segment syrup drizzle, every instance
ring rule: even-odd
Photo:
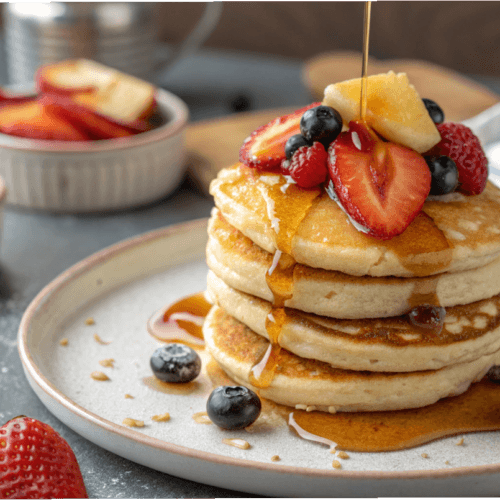
[[[296,263],[295,259],[291,256],[292,242],[300,224],[310,209],[314,201],[321,193],[321,189],[304,190],[295,185],[291,185],[281,176],[268,176],[262,174],[257,186],[266,205],[266,215],[274,232],[276,251],[272,265],[266,274],[266,282],[273,295],[273,301],[271,311],[266,320],[266,330],[269,340],[269,344],[258,361],[252,368],[249,375],[249,380],[252,385],[258,388],[265,388],[270,386],[279,365],[281,347],[279,343],[280,334],[287,319],[285,308],[285,302],[293,297],[293,274]],[[289,196],[293,197],[293,204],[289,202]],[[286,190],[283,189],[286,184]]]
[[[443,399],[429,406],[407,410],[372,412],[340,413],[332,414],[316,412],[294,411],[294,427],[302,438],[299,430],[320,438],[317,443],[325,439],[337,443],[337,449],[362,452],[376,452],[400,450],[415,447],[443,437],[472,432],[500,430],[500,387],[484,378],[481,382],[473,384],[464,394]]]
[[[196,294],[183,298],[163,309],[157,312],[148,320],[147,327],[150,334],[159,340],[167,342],[178,342],[193,346],[204,346],[202,330],[204,319],[212,306],[205,298],[203,292]]]
[[[273,421],[273,428],[286,424],[301,438],[328,446],[330,452],[334,449],[359,452],[379,452],[400,450],[419,446],[438,439],[467,433],[500,430],[500,386],[484,378],[481,382],[475,383],[462,395],[446,398],[426,407],[406,410],[378,412],[328,413],[316,411],[294,410],[266,399],[262,399],[262,414],[265,422]],[[213,386],[230,385],[235,384],[212,358],[207,364],[207,373]]]
[[[416,276],[429,276],[445,269],[451,261],[451,248],[444,234],[427,214],[422,212],[417,218],[413,225],[426,224],[428,228],[426,240],[431,242],[433,252],[442,251],[443,259],[433,262],[417,262],[411,259],[416,253],[409,253],[404,247],[400,246],[397,237],[394,245],[389,244],[391,248],[397,255],[401,264]],[[431,311],[433,307],[440,307],[437,291],[438,278],[416,282],[415,288],[409,301],[409,310],[428,308],[420,316],[429,318],[428,324],[423,327],[430,326],[432,316]],[[364,12],[363,41],[363,50],[360,101],[360,117],[362,121],[366,121],[367,99],[367,82],[371,12],[371,1],[366,1]],[[425,253],[426,249],[417,249],[416,255]],[[442,323],[435,328],[438,332],[442,327]]]
[[[304,427],[308,427],[307,423],[303,424],[304,428],[296,422],[295,417],[296,412],[290,412],[288,419],[288,425],[303,439],[312,441],[329,446],[330,451],[334,451],[339,444],[317,433],[312,433],[305,429]]]
[[[362,70],[361,83],[360,106],[360,117],[362,121],[366,121],[367,97],[367,75],[368,67],[369,45],[370,26],[371,14],[371,1],[365,2],[364,17],[363,47],[363,57]]]

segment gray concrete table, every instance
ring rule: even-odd
[[[43,287],[67,268],[98,250],[130,237],[168,225],[208,216],[213,202],[197,192],[186,180],[172,196],[153,205],[130,211],[97,215],[57,215],[6,209],[4,232],[0,250],[0,424],[19,414],[31,416],[51,425],[67,440],[77,456],[90,498],[154,498],[235,497],[249,495],[196,483],[157,472],[124,459],[104,450],[83,438],[64,425],[45,408],[28,385],[17,352],[16,337],[22,314],[30,302]],[[203,52],[180,63],[161,79],[161,85],[184,99],[190,107],[192,120],[209,118],[229,114],[232,108],[262,109],[267,107],[308,104],[310,97],[300,82],[300,62],[216,52]]]

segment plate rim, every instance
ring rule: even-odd
[[[106,261],[121,253],[159,239],[206,228],[209,218],[202,218],[169,226],[144,233],[121,241],[94,253],[65,270],[43,288],[31,302],[23,314],[18,331],[18,351],[27,380],[36,384],[47,396],[77,417],[100,427],[103,431],[112,433],[136,443],[165,452],[214,464],[276,473],[298,475],[328,479],[388,480],[407,479],[442,479],[456,477],[485,475],[500,472],[500,463],[484,465],[465,466],[446,469],[428,469],[405,471],[361,471],[314,469],[305,467],[271,464],[245,459],[233,458],[202,451],[153,438],[105,419],[77,404],[58,389],[44,376],[41,370],[36,364],[28,348],[28,339],[31,323],[40,308],[49,300],[51,296],[62,289],[71,281],[77,278],[97,265]]]

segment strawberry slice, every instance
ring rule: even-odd
[[[285,159],[285,145],[289,137],[300,133],[300,121],[302,116],[305,111],[313,107],[320,105],[322,103],[314,103],[289,114],[275,119],[267,124],[256,129],[244,142],[240,150],[239,155],[240,161],[251,168],[255,168],[261,171],[280,171],[281,162]]]
[[[431,175],[424,158],[415,151],[397,144],[383,141],[363,122],[350,122],[348,132],[342,133],[336,141],[329,147],[328,166],[335,194],[329,188],[330,195],[335,197],[358,229],[378,239],[385,240],[401,234],[419,213],[430,191]]]

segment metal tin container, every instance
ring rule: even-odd
[[[153,81],[161,63],[157,58],[158,36],[158,3],[138,2],[73,2],[27,3],[4,3],[3,10],[5,25],[5,38],[6,56],[9,82],[14,84],[31,82],[38,66],[72,58],[83,58],[92,59],[143,79]],[[198,48],[213,30],[217,24],[222,7],[222,2],[208,2],[204,14],[194,29],[166,63],[170,63]]]

